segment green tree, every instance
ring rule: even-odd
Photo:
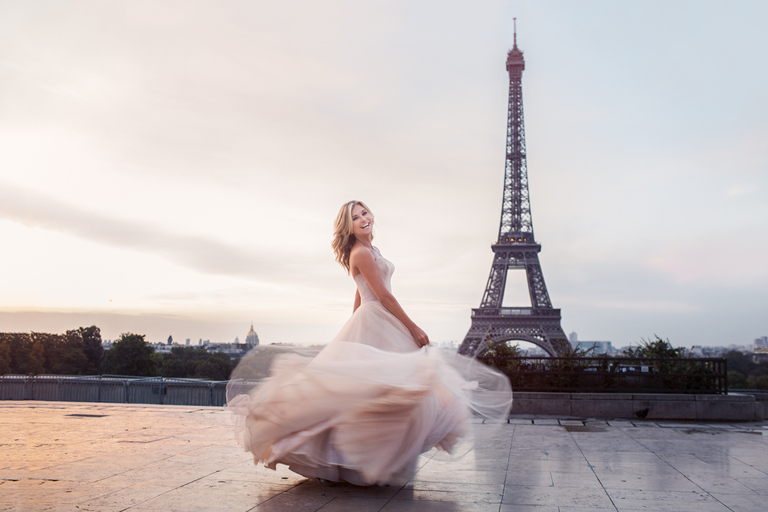
[[[227,380],[231,373],[233,367],[229,355],[220,352],[210,353],[206,350],[202,348],[190,347],[173,347],[171,355],[177,357],[184,367],[184,377],[202,378],[214,380]],[[174,366],[168,368],[175,368],[175,363],[168,363]]]
[[[485,351],[478,358],[478,360],[489,366],[494,367],[508,376],[513,374],[520,369],[520,360],[515,358],[521,357],[523,354],[518,344],[511,345],[508,341],[493,340],[489,337],[485,342]]]
[[[183,378],[188,376],[185,369],[184,364],[178,356],[172,353],[170,354],[162,354],[154,353],[153,357],[157,367],[159,375],[164,377]]]
[[[0,343],[0,375],[3,375],[12,373],[11,358],[11,350],[9,342],[3,339]]]
[[[654,334],[654,340],[648,340],[642,339],[639,347],[629,347],[624,349],[625,357],[642,358],[677,359],[687,357],[687,352],[685,348],[681,347],[674,348],[668,340],[665,340]]]
[[[627,364],[641,365],[645,364],[652,365],[653,371],[646,376],[644,387],[658,387],[662,389],[697,390],[717,390],[718,386],[714,365],[710,362],[690,357],[688,351],[683,347],[673,347],[669,341],[654,335],[654,339],[645,340],[637,347],[631,347],[624,350],[624,354],[629,360]],[[662,361],[648,361],[654,359],[662,359]]]
[[[212,380],[225,380],[229,379],[232,369],[231,361],[228,355],[224,353],[215,353],[211,354],[197,366],[196,371],[194,376],[200,378]]]
[[[10,349],[11,373],[20,374],[27,374],[30,361],[30,354],[32,343],[31,337],[29,333],[0,333],[0,337],[2,341],[7,343]]]
[[[51,334],[45,333],[33,333],[33,337],[37,338],[42,342],[45,352],[45,363],[46,373],[62,375],[79,375],[87,373],[88,365],[88,360],[83,351],[83,343],[79,334],[75,331],[69,331],[66,335]]]
[[[35,340],[32,344],[29,354],[29,362],[27,371],[31,374],[36,375],[45,373],[45,355],[42,340]]]
[[[752,361],[750,357],[738,351],[732,350],[725,354],[725,358],[727,361],[728,370],[738,372],[744,375],[749,375],[751,371],[757,367],[757,364]]]
[[[81,327],[77,330],[67,331],[67,335],[73,334],[77,334],[82,341],[82,350],[87,360],[87,364],[83,373],[90,374],[96,374],[100,373],[102,360],[104,352],[102,344],[102,340],[99,327],[93,325],[89,327]]]
[[[728,371],[727,375],[728,387],[731,389],[746,389],[748,385],[747,378],[744,374],[736,371]]]
[[[157,374],[156,366],[152,356],[155,349],[145,342],[145,335],[129,333],[123,333],[120,337],[109,350],[105,352],[103,363],[103,372],[111,374],[137,376],[152,376]]]
[[[764,390],[768,389],[768,375],[756,376],[750,375],[747,379],[747,387],[750,389],[759,389]]]

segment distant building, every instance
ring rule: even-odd
[[[752,360],[756,363],[760,364],[768,361],[768,346],[755,346],[754,351],[752,355]]]
[[[259,345],[259,337],[255,331],[252,323],[249,331],[246,336],[246,345],[248,349],[250,349]]]
[[[694,345],[689,352],[690,356],[695,357],[711,358],[716,357],[720,357],[724,355],[728,349],[724,347],[712,346],[700,346]]]
[[[575,349],[588,350],[593,349],[592,352],[594,354],[612,354],[614,350],[610,341],[580,341],[575,344]]]
[[[568,337],[570,342],[572,345],[576,345],[578,342],[578,336],[576,332],[574,331],[575,332],[571,332]]]
[[[546,351],[535,345],[531,344],[526,347],[527,348],[522,348],[521,356],[525,357],[549,357],[549,353],[548,355]]]

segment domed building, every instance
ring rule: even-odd
[[[255,331],[252,323],[249,331],[246,336],[246,345],[248,349],[255,347],[259,345],[259,339],[257,334]]]

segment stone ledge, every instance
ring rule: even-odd
[[[633,400],[646,401],[646,400],[655,401],[674,401],[678,402],[685,401],[690,401],[692,402],[696,400],[696,395],[690,394],[660,394],[647,393],[643,394],[631,394]]]
[[[515,391],[511,415],[561,415],[567,417],[585,417],[607,419],[701,420],[708,421],[761,421],[764,416],[764,404],[751,395],[741,394],[716,395],[667,394],[581,393],[552,393]]]

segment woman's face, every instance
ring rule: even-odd
[[[352,231],[356,238],[368,238],[372,232],[373,226],[373,219],[370,213],[362,205],[357,204],[352,207],[352,224],[353,228]]]

